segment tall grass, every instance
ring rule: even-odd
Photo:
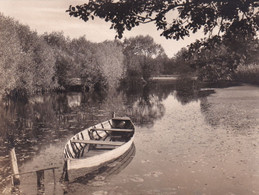
[[[259,85],[259,65],[257,62],[256,64],[244,65],[240,65],[237,69],[234,77],[236,81],[241,82],[253,84]]]

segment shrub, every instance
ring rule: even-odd
[[[250,64],[248,65],[242,65],[238,66],[237,71],[236,69],[235,74],[234,76],[235,80],[239,82],[243,82],[253,84],[259,84],[259,64]]]

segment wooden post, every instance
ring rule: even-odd
[[[20,178],[19,173],[17,160],[15,150],[15,148],[12,148],[10,151],[10,155],[9,153],[10,157],[11,163],[13,175],[12,176],[12,184],[15,185],[19,185],[20,183]]]
[[[56,184],[55,173],[55,169],[54,168],[52,169],[53,173],[54,185]]]
[[[65,181],[69,181],[68,168],[68,162],[69,161],[65,160],[63,168],[62,179]]]
[[[36,171],[37,179],[37,187],[39,188],[43,188],[44,186],[44,170],[38,170],[40,171]]]

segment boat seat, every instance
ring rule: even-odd
[[[99,131],[106,131],[121,132],[132,132],[135,130],[131,129],[123,129],[109,128],[110,129],[104,128],[93,128],[90,130]]]
[[[130,118],[126,117],[114,117],[116,118],[112,118],[112,120],[118,120],[127,121],[131,121]]]
[[[125,143],[126,142],[119,142],[115,141],[117,142],[109,141],[93,140],[71,140],[72,143],[77,143],[92,144],[107,145],[115,146],[119,146]]]

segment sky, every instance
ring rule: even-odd
[[[94,42],[102,42],[106,40],[114,40],[116,34],[115,30],[110,29],[110,23],[97,19],[86,22],[77,18],[71,17],[69,15],[66,11],[69,7],[69,5],[76,5],[85,3],[87,0],[0,0],[0,12],[6,16],[10,16],[21,23],[29,26],[33,30],[41,34],[45,32],[62,31],[65,36],[69,36],[71,38],[77,38],[83,36],[88,40]],[[134,28],[130,31],[125,31],[123,38],[133,37],[139,35],[149,35],[154,38],[155,42],[162,45],[168,57],[173,57],[181,48],[185,47],[196,40],[203,37],[202,33],[196,34],[179,41],[174,40],[170,40],[160,36],[162,32],[157,30],[154,24],[145,24]]]

